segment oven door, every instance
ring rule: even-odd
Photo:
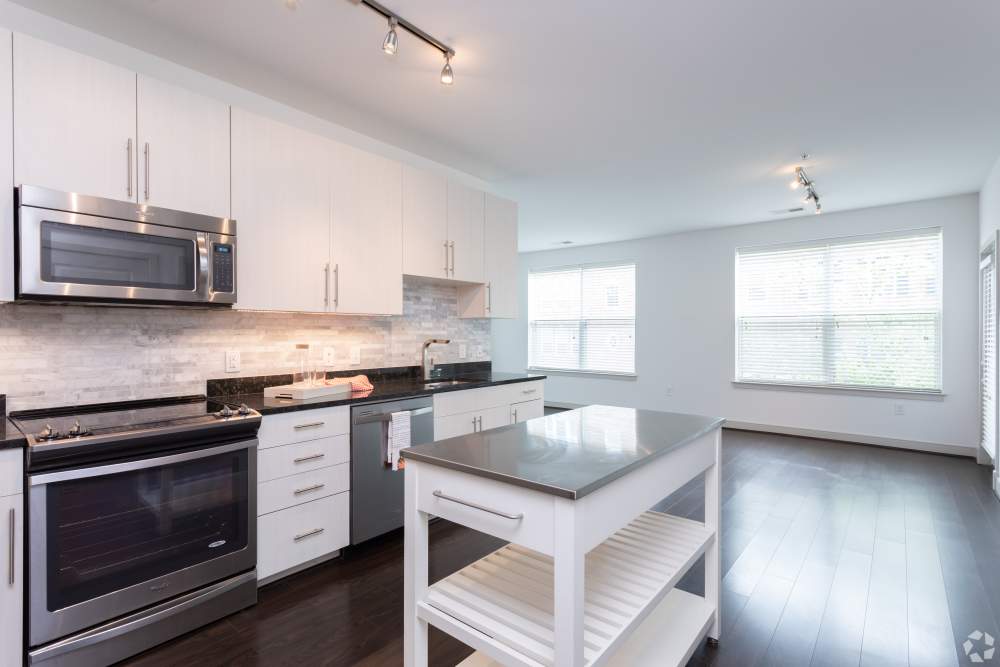
[[[256,563],[256,439],[207,449],[154,458],[29,476],[29,645],[33,647],[254,568]]]
[[[212,292],[210,250],[222,246],[232,248],[232,237],[181,228],[26,206],[18,208],[18,297],[63,300],[132,301],[159,303],[233,303],[235,295],[235,285],[230,293]]]

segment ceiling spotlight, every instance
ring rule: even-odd
[[[388,20],[389,29],[382,43],[382,50],[389,55],[395,55],[398,47],[398,38],[396,28],[398,22],[395,17],[390,17]]]
[[[286,8],[293,11],[297,9],[299,5],[299,0],[285,0],[285,4]]]
[[[446,62],[441,71],[440,80],[443,85],[452,85],[454,81],[454,74],[450,62],[453,52],[447,52],[445,55]]]

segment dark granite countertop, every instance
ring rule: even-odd
[[[348,396],[339,396],[306,400],[295,400],[264,397],[262,391],[217,395],[212,398],[232,403],[245,403],[251,408],[265,415],[343,405],[375,402],[422,396],[451,391],[459,391],[520,382],[542,380],[546,376],[538,375],[487,371],[431,381],[442,383],[459,380],[457,384],[428,384],[416,377],[396,377],[372,378],[374,389],[368,392],[356,392]]]
[[[401,453],[404,458],[429,463],[575,500],[583,497],[616,479],[670,451],[722,426],[724,419],[704,416],[597,405],[593,405],[490,430],[408,448]]]
[[[26,444],[26,439],[17,427],[6,418],[0,418],[0,449],[13,448],[23,448]]]

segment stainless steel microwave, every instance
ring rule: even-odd
[[[16,189],[15,260],[16,299],[26,301],[82,302],[127,305],[230,306],[236,302],[236,221],[220,218],[22,185]]]

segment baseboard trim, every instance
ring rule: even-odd
[[[770,433],[878,446],[899,449],[904,449],[957,456],[976,459],[977,449],[959,445],[900,439],[869,435],[835,432],[812,429],[762,424],[731,420],[727,420],[724,426],[725,429]]]

